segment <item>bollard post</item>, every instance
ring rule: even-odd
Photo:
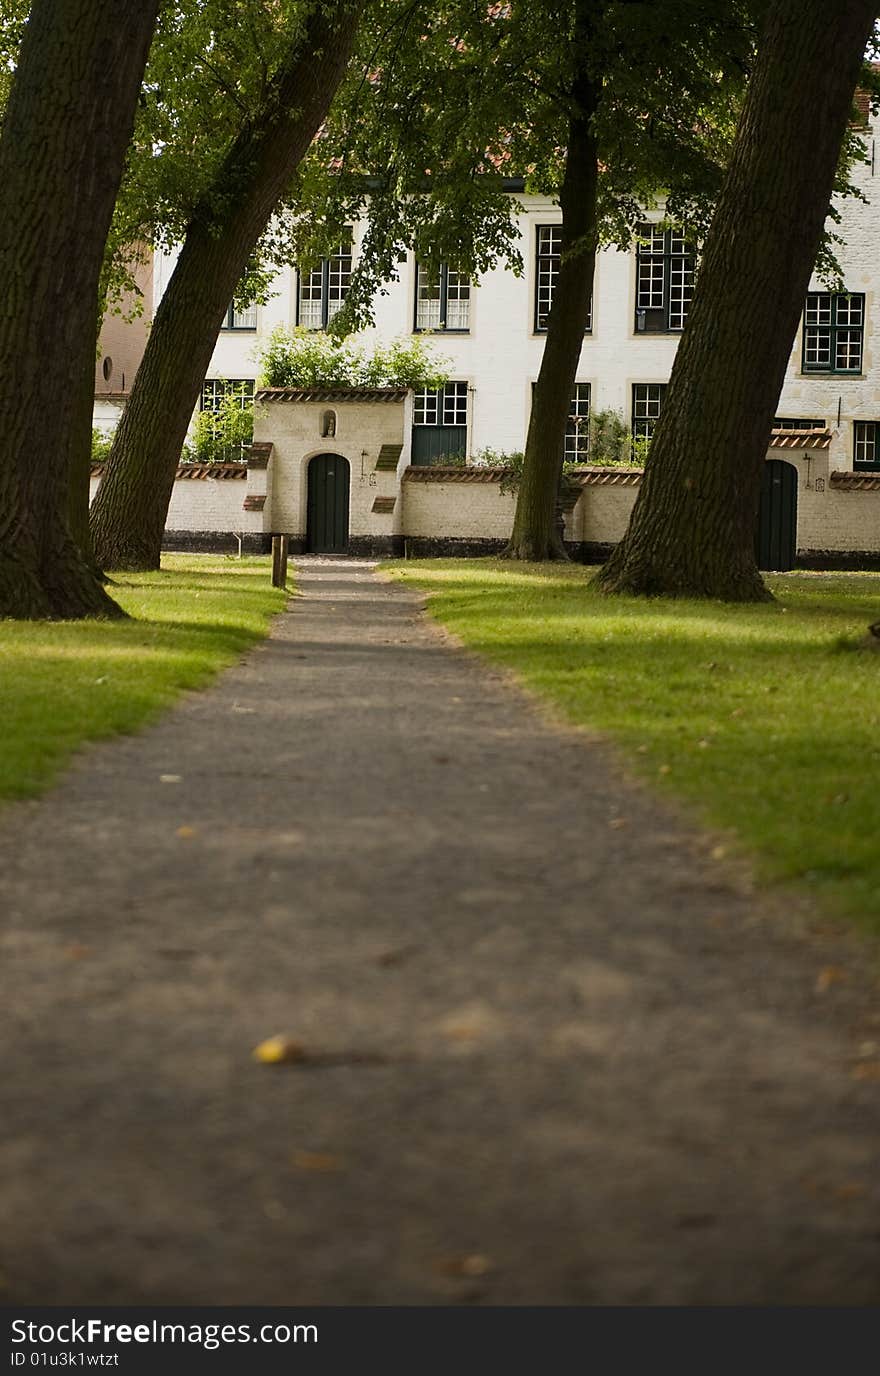
[[[272,585],[279,588],[286,589],[287,583],[287,570],[289,550],[289,535],[273,535],[272,540]]]

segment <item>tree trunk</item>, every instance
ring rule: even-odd
[[[763,467],[772,423],[830,201],[836,166],[867,41],[874,19],[877,0],[847,0],[832,6],[825,0],[773,0],[738,128],[730,165],[707,239],[692,308],[680,344],[629,529],[595,582],[604,591],[720,598],[729,601],[764,601],[770,597],[755,564],[754,539]]]
[[[226,157],[214,184],[193,216],[173,275],[161,303],[90,514],[95,557],[102,569],[158,569],[162,537],[181,451],[224,317],[254,247],[328,109],[350,57],[360,6],[348,2],[317,8],[272,81],[260,116],[239,135]]]
[[[77,550],[69,527],[69,430],[85,370],[94,371],[94,334],[103,253],[134,122],[136,102],[158,9],[156,0],[33,0],[0,141],[0,618],[122,616]]]
[[[586,71],[591,41],[602,6],[585,0],[576,5],[574,42],[577,66],[571,93],[573,109],[570,121],[560,205],[562,212],[561,255],[540,370],[535,384],[512,534],[503,557],[522,560],[566,559],[558,508],[566,426],[592,298],[597,236],[598,145],[591,125],[601,91]]]

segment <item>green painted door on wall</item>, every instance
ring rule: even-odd
[[[797,500],[798,474],[793,465],[777,460],[767,460],[764,467],[758,520],[755,537],[755,554],[758,567],[763,571],[786,571],[793,568],[796,555]]]
[[[350,465],[346,459],[337,454],[322,454],[311,459],[308,471],[307,542],[309,553],[345,553],[348,547],[349,531],[349,509]]]

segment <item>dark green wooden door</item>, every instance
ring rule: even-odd
[[[310,553],[343,553],[348,549],[349,531],[349,507],[350,465],[346,459],[337,454],[321,454],[310,460],[308,471],[307,542]]]
[[[765,461],[758,519],[755,538],[755,555],[759,569],[766,571],[786,571],[793,568],[796,556],[797,496],[798,479],[797,470],[790,464],[776,460]]]

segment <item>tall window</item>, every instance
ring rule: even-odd
[[[435,271],[416,265],[416,289],[415,330],[468,331],[469,327],[471,283],[468,278],[443,262]]]
[[[415,391],[412,442],[412,461],[414,465],[442,462],[446,456],[467,454],[468,385],[466,381],[452,381],[439,390],[422,389]]]
[[[668,333],[681,331],[684,327],[694,290],[695,255],[680,231],[646,224],[640,226],[637,250],[636,330],[642,332]]]
[[[257,324],[257,309],[255,304],[243,310],[239,310],[232,303],[228,309],[223,324],[221,328],[227,330],[256,330]]]
[[[253,435],[253,406],[255,385],[254,379],[231,379],[217,378],[204,381],[201,396],[201,410],[204,414],[196,436],[196,450],[201,461],[230,461],[243,459],[246,447],[251,443]],[[221,414],[222,405],[229,397],[240,410]]]
[[[536,240],[536,269],[535,332],[539,333],[546,332],[548,317],[552,304],[561,261],[562,229],[561,225],[538,225]],[[592,328],[592,301],[591,301],[584,333],[590,332]]]
[[[880,421],[857,421],[854,426],[854,469],[880,470]]]
[[[633,439],[650,439],[661,411],[667,384],[634,384],[632,390],[632,413],[631,428]]]
[[[253,379],[231,379],[219,378],[205,380],[201,395],[201,410],[218,412],[223,397],[234,395],[242,409],[252,405],[254,398],[255,384]]]
[[[346,231],[349,236],[332,257],[322,260],[320,265],[308,273],[300,272],[297,305],[297,324],[310,329],[324,329],[341,308],[348,291],[352,270],[352,252],[350,231]]]
[[[575,462],[587,462],[589,446],[590,388],[590,383],[576,383],[569,416],[566,424],[564,454],[564,460]]]
[[[804,372],[857,373],[861,371],[864,324],[864,294],[835,294],[824,292],[812,292],[807,295],[804,313],[802,368]]]

